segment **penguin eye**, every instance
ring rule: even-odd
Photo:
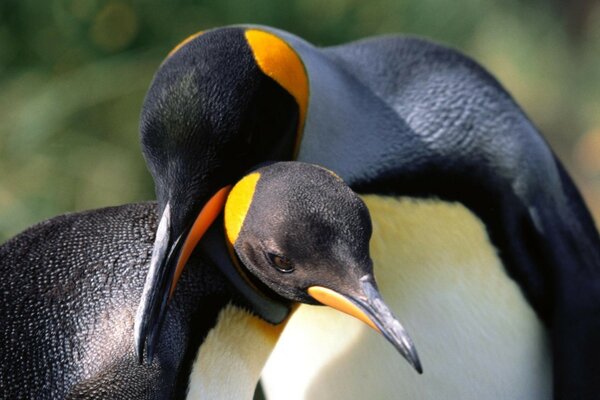
[[[289,259],[284,256],[279,255],[271,253],[268,253],[268,256],[271,263],[275,268],[281,272],[288,273],[294,271],[294,267]]]

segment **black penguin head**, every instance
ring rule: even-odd
[[[372,230],[370,216],[364,203],[339,177],[324,168],[297,162],[280,162],[258,169],[241,179],[230,192],[225,208],[225,229],[228,240],[247,271],[279,296],[287,300],[312,304],[324,304],[355,316],[381,333],[393,344],[417,371],[421,372],[421,366],[415,349],[408,335],[383,302],[375,284],[369,250],[369,242]]]
[[[224,28],[210,31],[197,35],[174,50],[159,68],[145,98],[141,116],[141,143],[146,160],[155,182],[161,212],[169,202],[171,210],[171,225],[176,231],[189,223],[189,215],[198,213],[197,204],[204,202],[221,187],[235,182],[250,167],[266,160],[288,159],[292,157],[299,125],[300,105],[285,82],[268,76],[257,62],[263,50],[249,39],[254,31],[237,28]],[[287,56],[293,60],[277,60],[282,63],[301,62],[291,50]],[[273,35],[262,32],[264,41],[278,41]]]
[[[244,177],[232,190],[225,207],[225,226],[228,239],[249,271],[282,297],[299,302],[315,303],[305,290],[316,284],[336,286],[342,277],[357,281],[364,275],[373,272],[368,247],[371,234],[371,221],[366,207],[360,198],[334,174],[320,167],[298,162],[281,162],[261,168]]]
[[[225,202],[227,187],[235,182],[252,166],[268,160],[290,159],[297,149],[308,102],[308,79],[301,60],[294,50],[274,34],[256,29],[233,27],[212,30],[193,36],[175,48],[159,68],[145,98],[141,118],[141,139],[144,155],[155,182],[160,218],[150,268],[136,317],[135,332],[136,351],[141,362],[145,348],[150,360],[169,298],[191,252],[220,212]]]

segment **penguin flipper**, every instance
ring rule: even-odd
[[[600,374],[600,344],[597,339],[600,335],[600,242],[597,229],[581,195],[562,165],[557,161],[561,177],[562,187],[567,200],[561,212],[552,213],[552,218],[544,217],[545,224],[541,239],[549,245],[544,254],[549,262],[555,261],[561,268],[556,271],[554,312],[551,325],[554,362],[554,396],[558,399],[596,399],[600,391],[600,382],[597,378]],[[550,211],[548,206],[545,211]]]

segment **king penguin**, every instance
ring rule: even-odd
[[[379,332],[420,372],[421,367],[414,345],[406,332],[382,300],[373,276],[369,247],[371,223],[365,204],[341,179],[323,168],[298,162],[270,164],[254,170],[238,182],[228,194],[224,214],[205,236],[197,251],[191,254],[162,328],[161,340],[153,347],[153,363],[138,363],[132,338],[134,317],[150,260],[153,232],[158,230],[155,203],[135,204],[61,216],[32,227],[0,247],[3,304],[0,310],[0,397],[8,399],[163,399],[178,398],[202,399],[251,398],[263,366],[286,322],[271,325],[259,316],[265,309],[255,309],[245,297],[258,304],[269,302],[267,316],[277,315],[277,308],[286,317],[293,305],[299,302],[328,305],[354,316]],[[233,274],[252,288],[252,296],[236,290],[236,283],[221,270],[219,258],[224,256],[237,269]]]
[[[169,228],[156,235],[152,261],[136,323],[136,347],[139,354],[151,353],[167,310],[168,300],[185,265],[186,243],[196,243],[215,218],[202,218],[215,192],[237,180],[248,166],[264,160],[295,159],[321,165],[339,176],[364,197],[374,221],[372,254],[383,294],[413,333],[427,371],[422,377],[414,377],[386,348],[363,345],[373,337],[353,323],[301,306],[263,376],[268,399],[287,398],[523,398],[595,398],[600,391],[600,344],[600,238],[581,196],[558,159],[514,100],[487,71],[459,52],[418,38],[394,36],[379,37],[321,49],[287,32],[263,26],[235,26],[204,31],[190,37],[174,49],[160,67],[149,90],[142,112],[142,143],[158,187],[157,196],[161,223]],[[299,337],[310,345],[298,347]]]

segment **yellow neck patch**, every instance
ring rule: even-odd
[[[251,49],[257,64],[262,72],[273,79],[293,96],[297,103],[299,108],[299,119],[294,154],[294,159],[298,152],[305,121],[309,94],[307,74],[303,63],[297,53],[282,39],[271,33],[254,29],[250,29],[245,32],[245,36]]]
[[[200,31],[196,33],[191,35],[185,39],[177,45],[170,51],[165,59],[165,60],[172,56],[174,54],[185,45],[196,38],[201,35],[204,31]]]
[[[233,188],[229,194],[225,206],[224,220],[226,235],[231,245],[234,244],[238,237],[251,204],[255,191],[256,186],[260,178],[260,173],[256,172],[248,175],[241,179]]]

